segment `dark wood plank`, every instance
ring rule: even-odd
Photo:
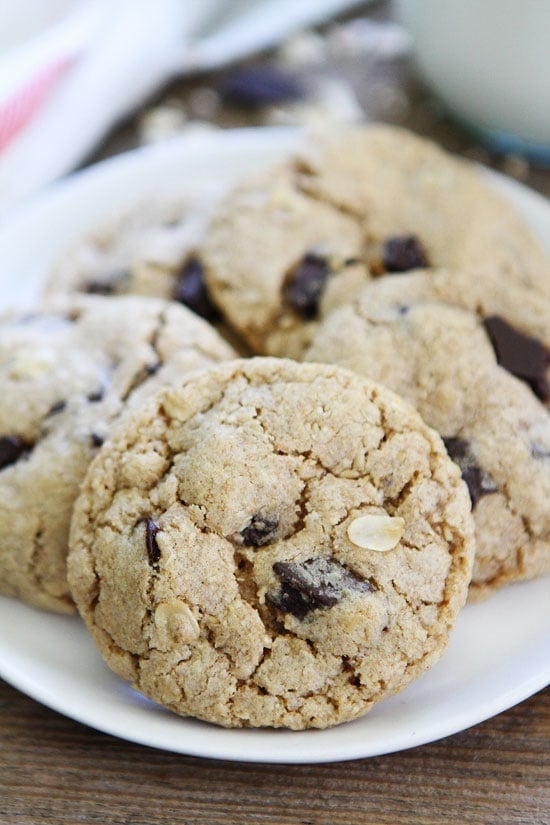
[[[507,712],[465,732],[430,745],[382,757],[334,764],[289,766],[235,763],[197,759],[138,746],[92,731],[41,706],[0,681],[0,822],[4,825],[73,825],[79,822],[100,822],[106,825],[166,825],[185,821],[186,825],[238,825],[248,822],[282,825],[362,825],[366,822],[382,825],[437,825],[450,822],[486,825],[543,825],[550,822],[550,689],[543,692]]]

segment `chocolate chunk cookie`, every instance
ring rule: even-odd
[[[46,295],[79,292],[98,295],[113,295],[134,294],[178,301],[209,321],[218,320],[219,312],[210,299],[204,280],[200,246],[208,218],[219,193],[212,191],[188,200],[167,197],[139,205],[99,226],[62,253],[53,266],[45,288]]]
[[[469,497],[458,467],[450,460],[441,441],[409,405],[389,391],[338,367],[259,358],[232,362],[212,368],[160,392],[124,424],[92,463],[76,507],[71,530],[69,578],[74,599],[109,666],[148,696],[183,715],[191,715],[226,726],[325,727],[361,716],[376,702],[400,690],[440,656],[467,591],[474,549]]]
[[[238,187],[221,206],[207,232],[203,250],[205,277],[210,293],[228,320],[258,353],[300,357],[320,318],[337,305],[347,302],[370,278],[422,268],[443,267],[476,274],[495,273],[504,284],[550,296],[550,263],[514,209],[493,190],[476,167],[449,155],[433,144],[403,130],[388,126],[372,126],[334,131],[314,140],[289,161]]]
[[[206,323],[178,304],[136,297],[110,298],[84,296],[50,303],[39,315],[5,318],[0,323],[0,535],[0,593],[19,597],[30,604],[56,611],[74,610],[66,579],[66,560],[69,524],[73,504],[79,485],[94,454],[108,437],[115,422],[126,407],[142,402],[153,389],[187,372],[234,356],[233,352]]]
[[[345,366],[397,390],[415,405],[425,420],[442,434],[450,455],[458,462],[470,492],[475,520],[477,549],[470,597],[480,597],[511,581],[532,578],[550,570],[550,415],[539,399],[548,397],[548,372],[540,340],[520,333],[497,315],[481,319],[471,312],[437,303],[412,299],[400,280],[385,279],[368,284],[354,303],[337,309],[321,324],[305,359],[334,362]],[[421,293],[423,279],[415,275],[409,277]],[[515,347],[511,355],[508,345],[511,336]]]
[[[385,300],[394,307],[398,301],[403,313],[407,306],[421,302],[439,302],[474,311],[482,321],[492,343],[498,362],[514,375],[526,381],[538,397],[546,403],[550,400],[550,299],[532,290],[528,290],[513,284],[504,284],[499,274],[486,272],[481,279],[477,273],[442,269],[429,269],[403,274],[398,277],[378,279],[372,292],[365,292],[369,296],[376,294],[376,306],[381,306]]]
[[[298,186],[292,169],[283,166],[242,184],[224,203],[210,225],[202,250],[206,280],[210,293],[228,321],[256,352],[299,357],[307,345],[317,318],[323,313],[335,286],[354,292],[366,281],[365,268],[362,263],[364,241],[362,228],[354,217],[336,210],[329,204],[311,197]]]

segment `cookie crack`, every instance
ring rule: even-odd
[[[344,204],[330,196],[328,192],[324,192],[306,185],[307,180],[313,180],[319,177],[310,165],[303,159],[296,159],[292,170],[294,186],[299,193],[313,202],[319,203],[330,207],[339,213],[352,219],[358,226],[363,233],[364,231],[364,217],[360,211]]]
[[[156,359],[151,364],[147,364],[141,367],[132,377],[125,391],[121,396],[121,402],[125,403],[134,392],[138,388],[143,385],[146,381],[160,369],[163,364],[162,358],[159,349],[159,338],[167,322],[166,315],[166,311],[162,310],[157,317],[155,326],[148,338],[147,341]]]
[[[306,519],[309,513],[308,507],[310,499],[310,487],[307,481],[305,482],[301,490],[297,503],[298,510],[296,519],[292,526],[293,535],[300,532],[306,528]]]

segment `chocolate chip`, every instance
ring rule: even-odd
[[[526,382],[540,399],[545,402],[550,400],[550,388],[546,376],[546,371],[550,363],[550,353],[537,338],[526,335],[520,332],[499,316],[489,316],[484,321],[484,325],[494,350],[498,363],[516,377]]]
[[[177,281],[173,293],[173,299],[187,306],[198,315],[211,322],[221,319],[219,311],[210,298],[204,279],[204,269],[200,260],[195,256],[186,261],[177,277]]]
[[[305,318],[310,320],[315,318],[318,310],[319,302],[323,292],[329,272],[328,264],[325,258],[313,253],[307,253],[300,262],[290,273],[286,280],[283,292],[284,300],[297,312]]]
[[[302,618],[310,611],[319,608],[330,608],[340,602],[346,593],[365,593],[374,591],[373,585],[368,581],[359,577],[348,568],[333,559],[325,557],[317,557],[301,562],[276,562],[273,566],[274,571],[283,584],[278,594],[270,594],[270,603],[277,608]]]
[[[419,239],[413,235],[407,236],[397,236],[389,238],[384,244],[383,255],[383,266],[386,272],[398,273],[429,266],[428,258],[425,250]]]
[[[269,543],[274,539],[274,534],[278,528],[279,524],[278,518],[263,515],[258,512],[251,520],[250,524],[240,532],[243,542],[247,546],[261,546]]]
[[[17,436],[12,435],[0,436],[0,470],[16,462],[30,449],[29,445]]]
[[[474,507],[482,496],[496,492],[498,488],[495,482],[487,472],[480,468],[474,455],[469,441],[458,437],[444,437],[443,440],[450,456],[460,467],[463,479],[467,485],[472,503]]]
[[[95,279],[87,282],[84,286],[84,291],[89,294],[93,294],[106,296],[110,296],[123,291],[124,282],[128,280],[130,273],[124,269],[111,273],[107,279],[103,280],[99,280]]]
[[[313,604],[303,598],[298,590],[283,583],[278,592],[266,594],[266,602],[268,606],[277,609],[284,613],[289,613],[301,620],[314,608]]]
[[[146,549],[149,562],[152,567],[156,566],[160,560],[161,552],[156,540],[156,536],[161,528],[150,518],[145,518],[145,527]]]
[[[105,389],[101,388],[96,391],[91,393],[87,395],[87,400],[92,403],[100,402],[104,397],[104,390]]]
[[[238,68],[225,73],[218,90],[224,102],[247,109],[251,109],[298,100],[304,97],[305,92],[302,84],[297,76],[271,66],[250,67]]]
[[[102,446],[104,442],[104,438],[96,433],[92,433],[90,436],[90,439],[94,447],[98,448]]]
[[[67,403],[64,399],[53,404],[49,409],[46,417],[53,416],[62,412],[66,407]]]

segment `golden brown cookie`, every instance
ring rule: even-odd
[[[17,597],[36,606],[62,612],[74,610],[66,579],[66,561],[69,524],[73,503],[89,463],[126,407],[142,402],[155,388],[188,372],[234,356],[233,350],[203,321],[183,307],[164,301],[135,297],[113,298],[76,296],[51,303],[38,314],[6,318],[0,322],[0,549],[0,593]]]
[[[484,273],[496,274],[503,284],[550,297],[550,263],[514,208],[492,189],[478,168],[443,151],[433,143],[404,130],[392,126],[372,125],[334,130],[309,141],[306,147],[282,164],[240,185],[220,206],[204,239],[202,257],[207,288],[229,323],[243,336],[257,353],[301,357],[319,321],[332,308],[348,301],[373,276],[422,268],[444,267],[482,277]]]
[[[256,358],[217,366],[163,390],[131,418],[94,460],[82,488],[72,524],[69,577],[74,598],[108,665],[146,695],[177,712],[228,726],[325,727],[358,717],[378,701],[400,690],[441,656],[457,614],[466,597],[473,553],[470,501],[458,468],[448,457],[440,439],[403,400],[389,391],[338,367]]]
[[[474,511],[477,550],[470,596],[474,598],[490,594],[496,588],[513,581],[532,578],[550,570],[550,414],[541,401],[549,398],[547,351],[538,339],[525,335],[497,316],[482,318],[471,312],[422,299],[426,285],[422,276],[413,275],[370,282],[353,303],[336,309],[319,327],[305,359],[340,364],[400,392],[443,437],[451,456],[459,463],[469,487]]]

